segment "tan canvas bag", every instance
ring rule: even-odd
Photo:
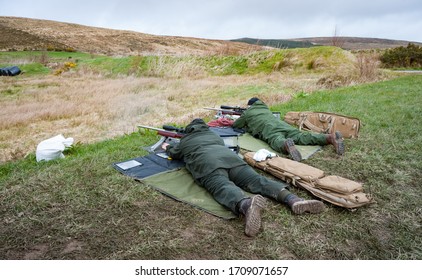
[[[319,133],[333,133],[336,131],[340,131],[344,138],[357,138],[359,135],[359,131],[361,126],[361,122],[358,118],[341,115],[339,114],[323,112],[288,112],[284,117],[284,121],[292,125],[298,126],[300,130],[306,130]]]
[[[320,198],[335,205],[349,209],[354,209],[374,202],[373,198],[369,195],[364,193],[362,184],[342,177],[333,175],[325,176],[324,171],[296,161],[281,157],[276,157],[258,162],[253,159],[254,152],[249,152],[244,154],[244,158],[247,163],[253,167],[260,169],[274,176],[295,186],[305,189],[315,196]]]

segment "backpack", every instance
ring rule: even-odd
[[[306,130],[318,133],[332,134],[336,131],[340,131],[344,138],[356,138],[359,136],[359,132],[361,125],[361,121],[357,118],[333,113],[321,112],[288,112],[284,117],[284,121],[292,125],[298,126],[300,130]]]

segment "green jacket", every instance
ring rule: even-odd
[[[167,154],[174,159],[180,159],[184,160],[187,169],[192,175],[194,179],[198,179],[207,175],[219,168],[231,168],[247,164],[232,151],[226,147],[222,138],[215,133],[209,130],[209,128],[201,119],[192,121],[186,128],[186,134],[179,143],[169,145],[166,150]]]
[[[234,122],[233,127],[238,128],[245,128],[246,131],[255,137],[263,140],[267,141],[276,136],[280,132],[280,128],[282,131],[285,127],[280,119],[276,119],[266,104],[261,101],[257,101],[241,114],[241,116]]]
[[[256,101],[253,105],[243,112],[241,116],[234,122],[233,127],[238,128],[243,128],[253,136],[262,140],[269,144],[275,151],[284,152],[284,144],[287,138],[289,138],[293,140],[296,145],[327,145],[327,138],[325,134],[317,133],[311,133],[306,131],[302,131],[294,127],[278,118],[275,118],[269,108],[261,101]]]

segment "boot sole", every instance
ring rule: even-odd
[[[261,212],[263,208],[265,208],[266,203],[266,199],[260,195],[256,195],[252,197],[251,206],[249,207],[245,216],[246,220],[245,230],[245,234],[250,237],[257,235],[261,227]]]
[[[291,158],[292,160],[297,161],[301,161],[302,159],[302,157],[300,153],[296,148],[294,143],[292,139],[287,139],[285,143],[285,147],[287,152]]]
[[[345,151],[345,149],[342,134],[338,131],[336,131],[335,133],[336,139],[335,138],[336,146],[335,144],[336,153],[339,155],[343,155]]]
[[[323,203],[323,202],[315,200],[303,200],[305,201],[300,201],[293,204],[292,209],[292,211],[296,214],[302,214],[306,213],[315,214],[321,213],[324,209],[325,207]]]

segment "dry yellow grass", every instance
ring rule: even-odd
[[[195,78],[190,77],[180,78],[163,78],[126,76],[112,79],[90,73],[67,73],[61,76],[50,75],[45,77],[13,79],[6,77],[0,77],[0,91],[12,93],[0,96],[0,144],[1,150],[0,161],[6,161],[24,156],[35,151],[38,143],[43,140],[59,134],[74,138],[76,142],[86,143],[101,140],[136,131],[138,124],[157,126],[167,123],[185,124],[195,117],[211,117],[213,113],[202,108],[224,104],[244,106],[252,94],[258,95],[270,104],[288,100],[293,92],[316,90],[316,82],[319,77],[315,75],[307,75],[291,77],[285,74],[275,73],[270,75],[213,77]],[[258,92],[247,91],[248,87],[261,88]]]

